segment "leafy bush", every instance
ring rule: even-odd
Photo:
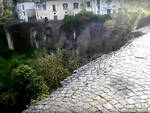
[[[41,55],[34,63],[33,67],[36,71],[37,74],[41,75],[44,79],[46,83],[49,88],[49,90],[50,92],[54,90],[60,86],[60,81],[61,81],[71,74],[67,68],[63,67],[63,65],[61,65],[59,61],[60,61],[60,57],[59,56],[53,55],[43,54],[45,55]]]
[[[1,19],[0,17],[0,23],[5,23],[11,20],[12,18],[12,11],[8,9],[5,9],[4,11],[4,15]]]
[[[41,98],[46,98],[49,93],[53,91],[57,88],[60,87],[60,82],[66,78],[67,76],[71,75],[72,72],[83,64],[83,63],[82,59],[71,53],[66,51],[62,51],[62,52],[54,54],[56,55],[41,54],[38,58],[34,56],[38,54],[35,54],[28,56],[24,55],[20,55],[16,53],[10,56],[12,57],[8,59],[4,59],[3,57],[0,57],[0,93],[1,91],[0,98],[0,112],[13,112],[18,113],[22,111],[26,106],[36,102],[40,101]],[[35,71],[33,69],[34,67]]]
[[[72,72],[80,67],[86,63],[86,60],[82,58],[81,58],[78,56],[70,52],[66,51],[63,51],[57,54],[58,55],[60,56],[60,62],[65,68],[69,69],[70,72],[72,73]]]
[[[60,82],[64,80],[67,76],[71,75],[72,71],[78,68],[82,65],[84,61],[75,55],[72,54],[72,53],[64,51],[63,51],[59,53],[57,53],[54,55],[43,54],[36,60],[35,61],[33,65],[32,66],[36,71],[38,75],[41,75],[44,79],[46,83],[49,88],[49,90],[50,92],[54,90],[59,87],[60,87]]]
[[[1,33],[0,42],[0,56],[7,58],[10,57],[11,51],[9,49],[7,43],[3,40],[7,37],[1,36],[4,35],[2,29],[0,27],[0,35]]]
[[[11,87],[7,87],[3,88],[1,87],[0,104],[0,111],[3,112],[5,111],[6,113],[11,111],[12,112],[21,112],[24,108],[25,110],[26,105],[28,105],[31,101],[31,99],[36,99],[42,95],[45,94],[47,95],[48,93],[48,88],[45,83],[42,77],[37,75],[36,74],[32,68],[27,65],[22,65],[13,70],[11,74],[12,74],[11,81],[12,79],[13,83]]]
[[[9,64],[9,62],[7,60],[0,56],[0,87],[3,86],[9,86],[11,82],[10,76],[11,77],[10,75],[11,71]]]
[[[26,94],[28,95],[26,95],[29,99],[34,98],[35,98],[40,95],[43,94],[47,93],[47,91],[48,87],[46,86],[44,81],[42,77],[37,75],[36,74],[32,68],[27,65],[22,65],[12,71],[12,79],[14,82],[15,89],[20,91],[25,90],[23,91],[25,95]]]
[[[74,18],[81,21],[81,22],[85,21],[86,22],[99,22],[103,23],[107,20],[111,19],[111,16],[109,15],[97,15],[92,13],[92,12],[83,11],[81,12],[77,14],[76,14]]]
[[[12,11],[8,9],[4,10],[4,15],[6,18],[10,18],[12,15]]]
[[[36,57],[34,56],[38,54],[35,52],[33,53],[29,56],[17,54],[16,52],[10,52],[6,50],[8,49],[4,49],[4,53],[3,51],[4,54],[6,51],[8,57],[9,55],[8,59],[7,57],[3,57],[3,55],[0,55],[0,76],[1,74],[0,79],[0,87],[1,85],[3,86],[7,86],[11,84],[11,80],[10,79],[11,75],[11,71],[19,66],[23,64],[30,64]]]

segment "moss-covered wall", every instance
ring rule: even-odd
[[[26,53],[30,51],[31,49],[36,47],[33,41],[37,41],[39,48],[44,48],[42,47],[48,48],[53,45],[57,45],[55,44],[58,43],[60,31],[60,29],[63,23],[62,21],[53,21],[49,22],[37,22],[19,23],[15,23],[7,25],[7,24],[1,26],[5,26],[5,27],[10,34],[11,38],[13,41],[14,50],[20,53]],[[7,44],[7,38],[3,36],[6,42]],[[2,35],[6,34],[5,33],[3,29],[2,33],[3,33]]]
[[[4,29],[4,25],[1,24],[0,27],[0,56],[6,57],[4,58],[11,57],[9,56],[10,50],[8,48],[7,38],[6,37]]]

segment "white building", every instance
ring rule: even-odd
[[[94,13],[97,14],[104,14],[113,13],[113,11],[120,9],[120,1],[122,0],[95,0],[95,7],[96,9]]]
[[[74,15],[78,13],[82,10],[90,11],[94,13],[95,14],[105,14],[112,13],[116,10],[120,9],[120,1],[122,0],[46,0],[48,1],[41,3],[43,2],[34,3],[36,2],[26,2],[18,3],[17,6],[18,15],[20,20],[28,21],[29,20],[35,19],[40,20],[46,18],[50,20],[61,20],[63,19],[65,15]]]
[[[18,18],[22,21],[35,20],[36,18],[36,10],[37,12],[36,8],[36,4],[33,2],[21,2],[23,3],[18,3],[17,6],[17,10]]]

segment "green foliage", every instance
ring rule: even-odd
[[[33,60],[37,58],[38,54],[38,51],[34,50],[36,51],[33,51],[33,53],[29,55],[21,54],[21,55],[17,53],[14,52],[10,60],[9,59],[9,64],[13,70],[14,67],[15,68],[16,68],[21,65],[24,64],[28,64],[32,63]]]
[[[36,99],[32,98],[30,104],[27,105],[28,108],[29,106],[34,104],[40,101],[41,99],[46,98],[49,96],[49,92],[46,94],[44,93],[38,96]]]
[[[46,82],[50,92],[54,90],[59,87],[60,87],[60,82],[64,80],[67,76],[71,75],[72,71],[78,68],[82,65],[84,61],[75,55],[72,54],[72,53],[64,51],[63,51],[59,53],[54,54],[56,55],[51,55],[45,54],[41,55],[37,60],[35,60],[34,64],[32,66],[36,71],[37,73],[43,77]]]
[[[8,48],[8,46],[4,40],[2,39],[2,35],[0,38],[0,56],[6,57],[10,55],[11,53],[11,52]],[[0,31],[1,36],[2,34],[2,32],[4,31]],[[0,30],[2,30],[1,28]]]
[[[42,76],[46,82],[46,83],[49,88],[49,90],[50,92],[54,90],[59,87],[60,87],[60,82],[65,79],[65,78],[71,74],[67,68],[63,67],[64,66],[60,64],[59,60],[61,60],[59,56],[55,55],[51,55],[45,54],[43,55],[41,55],[35,62],[33,66],[35,70],[36,70],[38,74]]]
[[[17,53],[11,55],[11,57],[6,59],[2,57],[0,57],[0,92],[1,92],[0,97],[0,112],[6,111],[5,112],[5,113],[14,112],[18,113],[20,112],[28,106],[34,103],[39,101],[43,98],[47,97],[49,93],[50,93],[59,87],[60,87],[60,82],[66,78],[67,76],[71,75],[72,72],[83,64],[82,60],[74,54],[64,51],[61,52],[54,55],[42,54],[40,56],[36,53],[33,54],[29,56],[17,54]]]
[[[78,32],[80,32],[81,29],[83,25],[87,24],[91,22],[99,22],[103,23],[107,20],[111,19],[110,15],[96,15],[91,12],[83,11],[81,11],[81,12],[77,14],[74,16],[67,15],[65,16],[63,22],[64,20],[64,27],[65,31],[69,33],[74,31],[74,30]]]
[[[4,43],[1,39],[0,41],[0,53],[5,53],[9,51],[8,46],[7,48],[6,44],[4,44]]]
[[[44,94],[47,95],[48,93],[48,88],[45,83],[42,77],[37,75],[36,74],[32,68],[27,65],[20,65],[20,66],[12,70],[11,77],[11,79],[13,82],[11,87],[1,87],[1,92],[2,92],[0,96],[0,112],[5,111],[6,113],[11,111],[12,112],[21,112],[24,108],[25,110],[26,105],[28,105],[32,100],[30,99],[38,99],[43,96],[40,96]]]
[[[41,79],[40,76],[36,76],[39,78],[35,78],[37,77],[31,75],[31,74],[35,73],[33,71],[29,68],[24,67],[26,68],[23,70],[21,72],[21,68],[19,68],[22,64],[30,64],[36,57],[34,56],[38,54],[34,53],[29,56],[23,55],[18,54],[14,52],[9,54],[8,52],[5,52],[5,46],[3,52],[4,53],[8,53],[9,57],[1,57],[0,55],[0,93],[1,91],[0,98],[0,112],[10,113],[8,112],[16,112],[14,113],[21,112],[30,102],[30,101],[38,99],[44,97],[42,95],[45,93],[41,92],[41,95],[39,94],[35,99],[34,96],[39,93],[37,91],[38,89],[33,90],[28,88],[23,88],[23,85],[26,84],[25,86],[31,86],[36,85],[37,89],[38,87],[39,87],[37,84],[38,84],[42,87],[41,82],[40,83]],[[34,80],[34,81],[31,82],[35,84],[32,84],[28,83],[29,79],[26,74],[27,74],[29,75],[29,73],[26,73],[27,71],[27,69],[29,70],[30,69],[30,75]],[[16,73],[16,76],[14,70],[16,70],[17,67],[19,73],[19,69],[20,69],[22,76],[20,75]],[[16,81],[19,76],[21,77],[20,81],[17,81]],[[36,80],[38,82],[35,85]],[[21,82],[25,83],[21,85]],[[30,90],[34,91],[32,92],[28,91]],[[29,98],[26,96],[31,96]],[[25,72],[25,74],[24,75],[23,71]],[[25,76],[23,79],[22,75],[23,76]],[[24,82],[25,81],[25,78],[27,82]],[[21,97],[22,95],[23,97],[23,98]],[[24,94],[21,93],[23,92]],[[20,85],[19,83],[20,82]],[[29,94],[30,92],[30,95]]]
[[[72,52],[63,51],[57,54],[60,56],[60,62],[65,68],[69,69],[69,70],[71,73],[75,70],[82,66],[84,64],[85,64],[86,61],[78,56],[74,54],[70,53]]]
[[[10,57],[6,58],[0,56],[0,76],[1,74],[0,79],[0,87],[1,85],[4,86],[9,86],[7,85],[11,84],[11,80],[10,79],[11,75],[11,71],[15,68],[16,68],[21,65],[24,64],[30,64],[36,57],[34,56],[38,54],[35,52],[30,55],[31,56],[21,55],[14,52],[13,54],[11,53],[10,55],[7,51],[7,53],[9,56]],[[4,51],[6,50],[8,49],[4,49]]]
[[[8,9],[4,10],[4,15],[6,18],[10,18],[12,15],[12,11]]]
[[[77,14],[76,14],[74,18],[76,19],[74,20],[79,20],[81,22],[99,22],[103,23],[107,20],[111,19],[110,15],[97,15],[92,13],[92,12],[83,11],[81,12]]]
[[[6,113],[13,112],[15,110],[17,111],[14,112],[19,113],[18,112],[16,109],[15,108],[16,103],[19,103],[16,101],[18,96],[19,96],[19,92],[17,92],[13,89],[12,88],[6,89],[8,88],[3,88],[2,90],[1,88],[0,101],[0,112],[5,112]],[[7,90],[8,91],[3,91],[3,90]],[[20,107],[20,106],[21,105],[17,106]]]
[[[139,21],[141,18],[145,17],[150,14],[149,8],[148,10],[146,4],[146,3],[142,1],[142,3],[141,1],[139,5],[137,0],[136,2],[134,1],[127,1],[123,4],[122,5],[121,7],[123,8],[117,13],[114,13],[112,16],[112,22],[110,22],[112,25],[117,26],[123,26],[132,30],[136,29]]]
[[[4,15],[1,19],[0,17],[0,23],[5,23],[9,21],[10,19],[11,21],[12,15],[13,14],[11,10],[7,9],[5,9],[4,11]]]
[[[26,98],[30,98],[28,99],[35,98],[40,95],[43,94],[47,94],[48,90],[48,88],[45,83],[42,77],[37,75],[36,74],[32,68],[27,65],[22,65],[20,66],[12,71],[12,79],[14,83],[13,83],[15,87],[15,90],[20,91],[24,90],[23,91],[22,94],[24,91],[25,97]]]
[[[9,62],[7,60],[0,56],[0,87],[3,86],[9,86],[10,82],[11,82],[10,75],[11,70],[10,67]]]
[[[74,27],[74,21],[73,23],[74,17],[72,16],[66,15],[64,18],[64,28],[67,33],[68,31],[68,33],[73,31]]]

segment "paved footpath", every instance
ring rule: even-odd
[[[82,67],[74,74],[62,82],[63,87],[54,92],[47,98],[42,100],[22,113],[150,113],[150,32],[144,35],[131,41],[119,50],[111,53],[107,55],[104,55],[96,60]]]

